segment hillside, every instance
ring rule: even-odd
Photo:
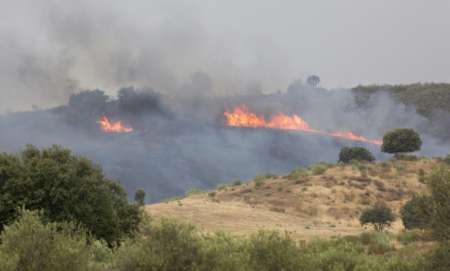
[[[363,100],[369,95],[378,91],[386,91],[391,94],[401,102],[407,105],[412,105],[416,107],[417,111],[427,117],[431,117],[434,110],[438,110],[448,112],[450,112],[450,84],[442,83],[416,83],[418,84],[400,85],[380,85],[358,86],[352,89],[359,99]]]
[[[379,201],[383,201],[398,214],[401,207],[413,194],[425,192],[426,186],[419,181],[420,172],[428,172],[439,163],[435,160],[423,158],[416,161],[406,161],[394,160],[386,162],[368,163],[356,163],[349,165],[332,165],[320,164],[308,169],[297,169],[284,176],[264,175],[258,176],[253,180],[242,184],[238,181],[231,185],[219,187],[216,191],[204,192],[191,192],[185,197],[146,206],[146,211],[154,218],[168,217],[194,224],[206,232],[223,231],[238,235],[252,233],[261,229],[287,231],[297,238],[302,239],[340,235],[355,235],[363,230],[358,220],[361,210]],[[397,232],[403,228],[399,218],[390,230]]]

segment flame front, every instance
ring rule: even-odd
[[[324,135],[356,141],[358,141],[378,145],[382,145],[382,140],[372,140],[350,131],[338,131],[328,132],[314,129],[304,120],[300,116],[296,115],[289,116],[282,113],[277,113],[267,121],[264,117],[252,112],[245,106],[241,105],[236,107],[230,112],[226,111],[224,114],[227,126],[238,127],[263,128],[287,130],[293,130]]]
[[[97,122],[99,123],[101,130],[107,133],[129,133],[133,131],[133,128],[123,126],[122,122],[120,121],[115,122],[111,122],[106,116],[102,116]]]

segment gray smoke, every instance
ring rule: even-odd
[[[296,80],[284,91],[275,91],[291,81],[294,74],[305,74],[305,68],[293,67],[293,63],[315,68],[331,77],[353,73],[337,73],[344,66],[350,66],[347,59],[361,59],[347,55],[335,64],[328,64],[332,57],[308,53],[311,48],[321,48],[320,52],[335,52],[335,42],[322,42],[329,39],[327,30],[320,34],[302,22],[310,12],[305,12],[303,17],[290,17],[289,27],[298,21],[304,32],[281,29],[277,17],[271,17],[274,10],[268,2],[224,4],[226,12],[215,21],[209,10],[222,10],[208,1],[169,1],[155,0],[126,3],[122,1],[84,0],[73,2],[50,0],[44,1],[18,0],[2,6],[0,15],[0,151],[16,152],[29,143],[42,147],[60,144],[92,159],[103,166],[107,175],[121,181],[131,194],[138,188],[144,188],[152,200],[181,193],[192,187],[210,188],[237,178],[246,179],[265,172],[284,173],[300,165],[308,165],[320,161],[335,162],[341,146],[362,144],[323,136],[281,131],[226,128],[223,124],[223,111],[243,103],[267,117],[276,112],[300,115],[315,128],[326,130],[351,130],[371,138],[379,138],[390,128],[407,127],[419,130],[425,142],[421,155],[441,155],[449,153],[448,135],[449,113],[435,112],[431,121],[417,114],[415,109],[399,103],[383,92],[376,93],[361,104],[349,89],[312,88]],[[114,120],[120,120],[136,129],[132,134],[103,134],[95,123],[102,114]],[[262,14],[259,20],[243,25],[250,9],[252,16]],[[380,153],[377,146],[363,145],[369,148],[381,159],[389,157]],[[248,37],[240,32],[244,28],[258,31]],[[308,9],[290,8],[294,15]],[[441,78],[437,72],[425,79]],[[391,70],[389,76],[401,73]],[[347,9],[343,3],[335,7]],[[445,71],[445,62],[438,71]],[[359,42],[352,37],[344,40]],[[256,12],[255,6],[264,7]],[[291,48],[287,54],[283,47]],[[427,60],[418,58],[422,64]]]
[[[339,130],[344,131],[351,130],[373,139],[380,138],[389,128],[408,127],[419,131],[425,142],[420,155],[441,155],[449,153],[449,145],[429,134],[432,123],[416,113],[414,109],[397,103],[385,93],[381,92],[371,96],[363,105],[359,105],[350,90],[330,90],[306,86],[296,81],[286,92],[269,94],[235,95],[227,97],[213,97],[206,95],[176,98],[158,92],[151,88],[138,89],[131,87],[119,89],[117,97],[108,97],[102,90],[86,91],[71,96],[67,105],[49,109],[7,114],[0,117],[0,147],[2,151],[16,152],[29,143],[42,147],[58,144],[71,148],[75,153],[86,156],[103,166],[107,175],[119,181],[132,193],[139,188],[144,188],[154,202],[164,197],[182,194],[187,190],[195,187],[210,188],[235,179],[248,179],[258,174],[267,172],[283,174],[300,165],[307,166],[321,161],[336,162],[340,147],[360,145],[369,148],[380,160],[390,157],[381,153],[378,146],[318,135],[274,130],[230,128],[224,125],[223,111],[243,103],[254,111],[269,117],[276,112],[301,115],[312,127],[330,131]],[[100,130],[97,121],[103,114],[114,120],[120,120],[136,129],[132,134],[106,134]],[[194,89],[204,87],[209,80],[194,80],[184,87]]]

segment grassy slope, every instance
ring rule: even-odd
[[[359,234],[363,230],[358,221],[361,210],[380,200],[385,201],[398,214],[401,207],[413,194],[425,192],[425,185],[419,182],[418,173],[420,169],[429,172],[438,162],[430,159],[422,159],[418,161],[393,161],[382,163],[325,166],[329,168],[322,174],[314,174],[314,170],[307,170],[293,171],[287,176],[259,176],[247,183],[222,187],[212,193],[197,193],[183,198],[147,206],[145,210],[155,218],[168,217],[193,223],[206,232],[223,231],[239,235],[251,233],[261,229],[288,231],[293,236],[300,239],[307,239],[330,236]],[[397,232],[403,228],[399,218],[390,230]]]

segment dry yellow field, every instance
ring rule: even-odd
[[[295,171],[286,176],[259,176],[245,184],[224,186],[214,191],[199,193],[182,198],[146,206],[145,210],[155,219],[164,218],[171,218],[196,225],[200,229],[205,232],[223,231],[237,235],[244,235],[255,232],[261,229],[285,231],[295,238],[307,240],[331,236],[359,234],[363,229],[359,223],[358,218],[362,210],[380,201],[385,202],[398,215],[401,207],[414,193],[426,193],[426,186],[418,180],[420,171],[427,173],[438,163],[434,160],[423,159],[416,161],[401,161],[395,160],[382,163],[362,163],[350,165],[327,165],[324,173],[312,169]],[[389,230],[397,232],[403,228],[399,218]]]

